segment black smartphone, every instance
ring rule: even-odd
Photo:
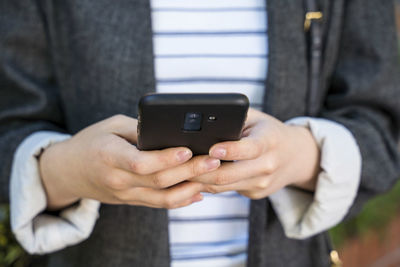
[[[249,105],[249,101],[246,95],[235,93],[155,93],[143,96],[140,100],[139,105],[138,130],[138,140],[137,147],[141,150],[157,150],[166,148],[183,146],[191,149],[194,155],[207,154],[211,146],[219,142],[226,141],[234,141],[240,139],[246,118]]]

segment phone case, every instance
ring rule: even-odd
[[[141,150],[157,150],[172,147],[184,146],[190,148],[195,155],[203,154],[207,154],[210,147],[218,142],[239,140],[241,136],[243,126],[246,119],[249,102],[248,98],[244,95],[235,93],[221,94],[191,94],[193,93],[172,94],[156,93],[143,96],[139,102],[138,135],[138,142],[137,147]]]

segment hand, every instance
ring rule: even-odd
[[[42,153],[39,163],[41,176],[46,191],[49,209],[58,209],[73,203],[82,198],[89,198],[98,200],[104,203],[138,205],[161,208],[175,208],[185,206],[202,199],[200,192],[204,189],[202,184],[185,180],[204,174],[219,167],[221,161],[206,156],[192,157],[191,151],[185,147],[172,148],[156,151],[139,151],[134,145],[137,141],[137,120],[121,115],[117,115],[88,127],[75,135],[70,139],[51,146]]]
[[[221,167],[210,173],[196,177],[190,180],[206,184],[206,192],[217,193],[228,191],[237,191],[241,194],[252,199],[261,199],[288,185],[294,185],[311,191],[315,189],[316,178],[319,171],[319,148],[308,128],[287,125],[264,113],[250,109],[241,140],[217,143],[210,150],[209,155],[214,158],[234,162],[224,162]]]

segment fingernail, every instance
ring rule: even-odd
[[[200,194],[196,194],[196,195],[192,197],[192,203],[199,202],[203,200],[203,195],[199,193]]]
[[[219,147],[217,147],[211,151],[210,156],[217,158],[224,158],[226,156],[227,152],[225,148]]]
[[[189,150],[182,150],[184,151],[179,151],[177,154],[178,161],[180,162],[184,162],[188,160],[192,155],[191,151]]]
[[[206,160],[207,169],[210,170],[212,170],[216,168],[220,165],[220,160],[216,159],[215,159],[210,158]]]

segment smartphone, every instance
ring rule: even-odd
[[[178,147],[182,146],[191,149],[194,155],[208,154],[210,147],[218,142],[227,141],[235,141],[240,139],[246,118],[249,105],[249,101],[246,95],[235,93],[155,93],[143,96],[139,102],[138,133],[138,140],[137,147],[141,150],[158,150],[173,147]]]

